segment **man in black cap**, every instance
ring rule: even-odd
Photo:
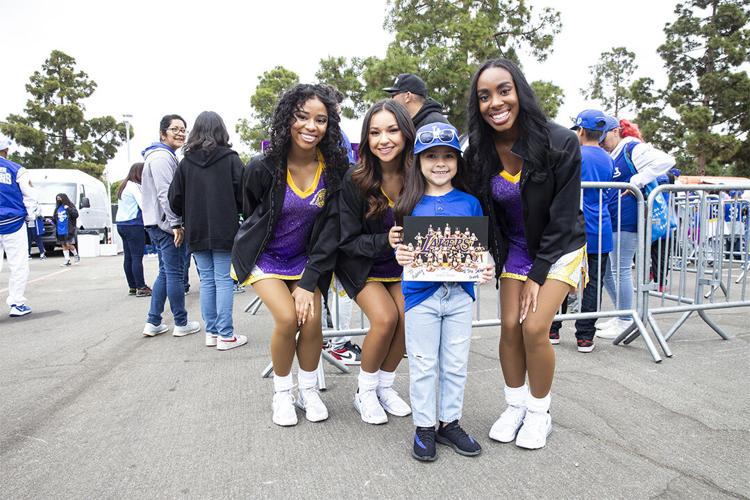
[[[448,123],[447,119],[442,113],[442,106],[437,102],[432,99],[427,97],[427,90],[425,82],[416,75],[409,73],[399,74],[394,82],[393,86],[382,89],[390,94],[392,98],[404,106],[407,110],[412,118],[416,130],[418,130],[421,126],[436,122]]]

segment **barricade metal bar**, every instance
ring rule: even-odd
[[[668,276],[678,268],[678,294],[671,293],[673,284],[670,278],[669,293],[645,293],[642,311],[655,335],[659,328],[655,320],[655,314],[683,313],[663,337],[666,341],[670,340],[679,329],[694,312],[723,339],[728,339],[727,333],[708,316],[706,311],[750,306],[750,301],[746,300],[748,253],[748,235],[750,231],[748,217],[743,215],[743,206],[747,206],[747,201],[739,199],[738,191],[750,190],[750,184],[737,183],[728,185],[661,185],[650,193],[647,202],[647,213],[652,214],[655,198],[665,192],[670,193],[670,207],[674,206],[678,224],[676,231],[680,244],[673,254],[673,261],[666,263]],[[692,301],[686,298],[688,276],[695,276]],[[660,297],[660,305],[652,308],[648,298],[656,295]],[[732,282],[740,287],[740,300],[734,298]],[[734,195],[725,199],[713,192],[724,192],[735,191]],[[735,260],[743,272],[734,281]],[[644,256],[644,267],[655,267],[648,265],[652,256],[648,251]],[[652,221],[648,216],[645,234],[651,235]],[[680,305],[666,306],[664,300],[676,301]],[[724,296],[721,300],[716,293],[720,289]],[[641,286],[648,282],[644,275]],[[740,245],[739,259],[736,245]]]

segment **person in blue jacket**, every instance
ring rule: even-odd
[[[8,296],[6,302],[10,308],[9,316],[14,317],[24,316],[31,313],[31,308],[27,305],[24,294],[29,272],[29,267],[27,255],[27,234],[25,223],[30,214],[35,214],[38,209],[29,178],[27,170],[21,166],[7,159],[8,152],[11,145],[11,140],[4,136],[0,135],[0,271],[3,266],[3,253],[7,256],[9,271]]]

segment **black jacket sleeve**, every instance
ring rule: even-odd
[[[273,176],[266,166],[262,155],[252,158],[243,172],[242,181],[242,211],[244,219],[249,218],[261,202],[265,196],[272,196],[271,189],[273,182]]]
[[[321,229],[308,257],[308,262],[298,283],[300,287],[311,292],[314,291],[322,274],[335,268],[340,230],[339,213],[340,191],[333,194],[326,203],[325,211],[322,215]]]
[[[569,244],[572,233],[571,229],[578,223],[578,216],[580,208],[581,170],[581,158],[580,147],[575,135],[569,131],[565,130],[563,139],[556,141],[552,140],[552,148],[550,152],[550,167],[555,180],[555,188],[553,200],[549,208],[550,219],[543,232],[538,251],[527,277],[543,286],[550,268],[564,253]],[[556,148],[555,141],[559,144]]]
[[[388,240],[388,233],[367,234],[364,220],[364,215],[366,208],[366,203],[362,198],[358,188],[348,174],[343,183],[340,195],[340,250],[352,257],[365,257],[373,259],[378,257],[391,250]]]
[[[243,181],[244,167],[238,155],[233,155],[232,158],[231,171],[233,187],[233,191],[238,214],[242,213],[243,201]]]
[[[176,170],[168,191],[168,199],[171,210],[179,217],[184,217],[184,184],[183,179],[184,165],[182,160]]]
[[[68,213],[69,219],[74,220],[78,219],[79,215],[79,213],[76,207],[72,204],[68,207]]]

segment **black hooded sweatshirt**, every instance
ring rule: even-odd
[[[423,105],[417,113],[412,119],[416,130],[425,125],[437,122],[444,123],[449,123],[446,117],[442,113],[442,105],[430,98],[427,98]]]
[[[239,227],[239,217],[242,207],[242,186],[243,164],[236,152],[226,147],[218,147],[210,152],[200,149],[194,152],[188,151],[179,164],[169,190],[168,197],[171,208],[176,215],[183,217],[185,228],[185,239],[191,252],[209,250],[231,251],[234,239]]]

